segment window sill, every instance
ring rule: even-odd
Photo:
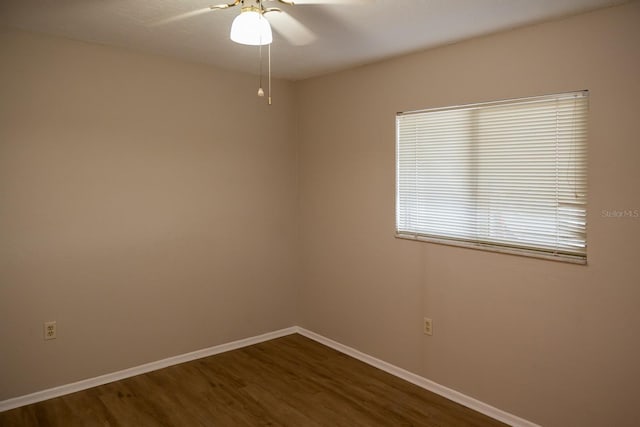
[[[527,257],[567,263],[581,265],[586,265],[587,261],[586,257],[575,255],[553,253],[551,252],[544,252],[521,248],[501,246],[477,242],[471,242],[448,239],[412,234],[395,232],[395,237],[401,239],[425,242],[465,248]]]

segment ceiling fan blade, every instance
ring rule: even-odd
[[[283,11],[269,13],[265,15],[273,28],[291,44],[296,46],[307,45],[315,41],[317,37],[314,33],[292,16]]]
[[[156,26],[163,25],[189,18],[206,13],[212,11],[221,10],[236,6],[241,4],[242,0],[233,0],[233,3],[225,3],[214,5],[207,7],[194,10],[181,14],[169,17],[161,20],[155,21],[149,24],[151,26]]]
[[[186,19],[212,11],[213,9],[210,7],[203,8],[194,10],[181,14],[173,16],[163,19],[156,21],[150,23],[149,26],[157,26],[164,25],[178,21]]]
[[[212,10],[225,9],[236,6],[242,2],[242,0],[234,0],[233,3],[226,3],[215,5],[210,6],[209,8]]]
[[[356,5],[366,3],[367,0],[292,0],[295,5],[347,5],[351,4],[352,5]]]

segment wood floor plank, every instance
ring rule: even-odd
[[[255,345],[159,370],[76,393],[0,413],[0,427],[78,426],[123,427],[134,426],[165,427],[169,426],[220,427],[253,426],[290,427],[343,427],[408,426],[441,427],[497,427],[506,425],[501,423],[304,337],[296,334]]]
[[[163,413],[157,413],[149,403],[147,398],[129,386],[130,380],[128,379],[104,385],[99,387],[100,391],[98,398],[108,409],[112,417],[116,420],[117,424],[122,426],[133,425],[156,427],[165,427],[170,425]]]
[[[296,427],[300,426],[311,427],[322,427],[322,424],[317,423],[310,415],[296,408],[296,405],[286,399],[283,399],[276,395],[270,390],[258,384],[250,384],[244,389],[250,396],[261,403],[274,419],[279,420],[280,424],[286,427]]]
[[[119,425],[115,419],[104,404],[98,399],[97,388],[88,390],[70,394],[62,397],[62,399],[68,407],[73,409],[74,417],[73,424],[79,426],[87,426],[116,427]]]

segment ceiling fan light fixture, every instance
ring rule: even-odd
[[[243,7],[241,13],[234,20],[231,27],[230,37],[232,41],[241,44],[258,46],[272,44],[272,32],[270,24],[264,17],[260,9],[256,7]]]

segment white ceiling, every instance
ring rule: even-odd
[[[275,30],[272,48],[274,77],[298,80],[476,36],[626,2],[623,0],[299,0],[296,6],[283,5],[274,0],[263,0],[265,7],[280,7],[286,14],[271,13],[266,15]],[[240,12],[238,7],[222,10],[191,14],[223,1],[217,0],[0,0],[0,24],[79,40],[123,47],[211,64],[228,69],[257,73],[257,48],[235,44],[228,37],[232,20]],[[278,29],[290,36],[295,33],[295,45],[288,41]],[[302,4],[317,2],[325,4]]]

